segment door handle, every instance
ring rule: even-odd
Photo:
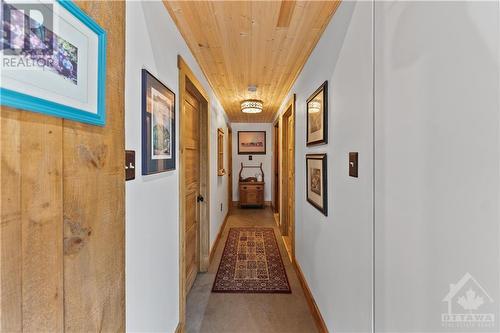
[[[197,202],[203,202],[204,201],[204,197],[202,195],[198,195],[197,198]]]

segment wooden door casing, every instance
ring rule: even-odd
[[[233,204],[233,184],[232,173],[233,175],[232,168],[232,130],[228,125],[228,167],[227,165],[228,173],[228,213],[231,208]]]
[[[281,189],[280,230],[288,253],[291,261],[294,263],[295,253],[295,93],[288,103],[284,113],[281,118],[281,170]]]
[[[293,167],[294,161],[294,120],[292,116],[289,116],[287,123],[288,128],[287,131],[287,143],[288,147],[287,152],[287,175],[288,179],[287,181],[288,191],[287,202],[287,235],[291,238],[293,234],[294,214],[294,197],[292,194],[294,191],[294,165]]]
[[[198,102],[198,136],[199,158],[198,163],[199,187],[198,193],[204,198],[203,202],[196,202],[197,234],[195,261],[198,263],[196,272],[207,272],[209,264],[210,243],[209,239],[210,219],[210,178],[211,170],[209,160],[211,134],[209,130],[210,126],[210,100],[202,85],[182,57],[178,55],[179,81],[179,105],[180,109],[179,120],[180,133],[179,140],[180,157],[179,164],[179,216],[180,222],[179,235],[179,325],[176,332],[183,332],[186,318],[186,310],[187,286],[191,287],[191,283],[187,283],[186,247],[187,243],[192,241],[186,239],[186,229],[188,224],[188,213],[189,205],[186,199],[188,192],[186,185],[186,176],[192,168],[188,162],[188,149],[189,140],[185,134],[193,131],[189,130],[189,119],[185,119],[186,96],[189,92]],[[191,201],[196,199],[191,197]],[[193,257],[191,253],[191,261]]]
[[[279,171],[280,167],[279,148],[279,122],[277,122],[274,127],[274,174],[275,172],[274,179],[274,213],[279,214],[280,210],[280,181],[279,176],[280,172]]]
[[[183,180],[185,183],[185,194],[183,199],[186,205],[185,220],[185,258],[186,294],[189,292],[198,272],[199,262],[199,206],[197,200],[200,190],[200,129],[199,118],[200,108],[198,100],[187,90],[185,96],[183,112],[184,126],[184,146],[185,176]]]

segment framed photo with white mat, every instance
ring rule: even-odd
[[[307,120],[306,133],[306,145],[309,146],[323,144],[328,144],[328,81],[325,81],[306,101],[307,108],[306,113]]]
[[[142,79],[142,175],[148,175],[176,169],[176,165],[175,114],[175,93],[147,70],[143,68],[141,73]]]
[[[328,192],[327,185],[327,154],[306,154],[306,193],[307,201],[326,216],[328,211],[328,200],[327,196]]]
[[[1,68],[0,95],[1,105],[45,114],[99,126],[105,126],[106,46],[106,32],[71,0],[37,0],[23,1],[2,1],[0,13],[2,20],[2,47],[0,51]]]

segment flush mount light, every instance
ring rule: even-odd
[[[263,106],[263,102],[260,100],[251,99],[247,100],[244,100],[241,104],[241,111],[244,113],[258,113],[262,112]]]
[[[320,112],[321,104],[321,103],[315,100],[314,100],[310,102],[308,106],[308,112],[311,113],[316,113]]]

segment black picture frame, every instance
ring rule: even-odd
[[[176,98],[175,93],[148,71],[143,68],[141,74],[142,92],[142,99],[141,103],[142,111],[142,175],[147,175],[159,173],[176,169],[176,164]],[[148,104],[148,99],[151,100],[152,88],[163,97],[168,99],[171,103],[170,132],[170,138],[169,142],[170,148],[170,157],[160,158],[153,158],[152,142],[151,138],[152,132],[151,124],[152,118],[150,107]]]
[[[328,81],[325,81],[321,86],[312,93],[306,102],[306,145],[309,146],[319,145],[328,143]],[[309,129],[310,119],[311,115],[309,111],[310,107],[310,103],[315,99],[319,93],[323,92],[322,105],[323,134],[322,134],[321,138],[315,140],[310,138],[310,134]]]
[[[328,174],[327,165],[327,154],[307,154],[306,157],[306,199],[311,205],[317,209],[326,216],[328,216],[328,182],[327,172]],[[322,204],[320,205],[309,197],[310,190],[309,185],[309,160],[320,160],[321,162],[322,173],[321,180],[321,186],[320,190],[321,194]]]
[[[266,139],[267,141],[267,135],[266,131],[238,131],[237,135],[238,151],[238,155],[266,155],[267,151],[267,144]],[[242,133],[259,133],[264,135],[264,143],[263,141],[264,147],[264,151],[258,151],[260,150],[252,151],[241,151],[240,140],[240,134],[244,134]]]

